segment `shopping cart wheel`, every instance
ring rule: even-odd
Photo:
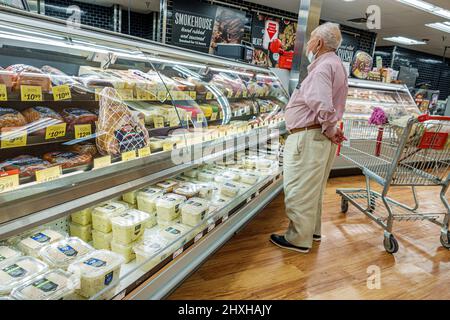
[[[440,240],[441,243],[444,248],[449,249],[450,249],[450,234],[448,230],[446,233],[441,233]]]
[[[349,205],[348,204],[348,200],[343,198],[341,198],[341,212],[345,214],[346,213],[347,213]]]
[[[383,241],[384,247],[387,252],[392,254],[397,252],[399,248],[398,242],[392,234],[389,235],[384,237],[384,243]]]

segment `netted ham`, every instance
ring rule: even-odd
[[[68,131],[72,131],[74,130],[74,126],[80,124],[94,124],[97,120],[97,116],[91,112],[83,109],[75,108],[65,108],[67,109],[63,109],[62,114],[66,122],[68,127],[67,128]]]
[[[116,155],[120,153],[145,147],[149,144],[149,134],[144,124],[140,121],[138,117],[131,112],[125,103],[121,100],[119,95],[115,89],[106,87],[100,93],[100,105],[99,116],[97,126],[97,133],[96,142],[98,150],[101,154],[105,154]]]
[[[23,111],[22,113],[28,123],[30,123],[28,130],[32,135],[44,135],[47,127],[53,125],[64,122],[62,116],[53,110],[47,107],[39,106],[29,108]]]
[[[65,169],[88,164],[92,161],[92,156],[89,154],[81,154],[74,152],[52,152],[44,154],[43,159],[53,164],[61,165],[62,169]]]

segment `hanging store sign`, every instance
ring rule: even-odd
[[[355,54],[359,49],[359,35],[347,34],[349,33],[342,32],[342,43],[340,47],[339,47],[337,51],[337,55],[340,57],[343,62],[346,62],[351,63],[353,60]]]

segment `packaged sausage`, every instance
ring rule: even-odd
[[[38,229],[22,237],[18,244],[18,248],[24,252],[25,254],[30,255],[34,257],[38,257],[40,249],[47,245],[62,239],[66,235],[51,229]]]
[[[29,124],[28,129],[29,133],[35,135],[45,135],[46,127],[60,123],[64,122],[64,119],[56,112],[50,108],[42,106],[36,106],[27,109],[22,112],[23,115]]]
[[[94,114],[89,111],[83,109],[77,108],[66,108],[62,110],[62,115],[64,118],[65,122],[67,122],[67,130],[69,131],[73,131],[75,125],[88,124],[95,124],[95,123],[98,119],[98,117]]]
[[[92,157],[96,156],[98,152],[96,147],[95,144],[88,142],[81,142],[67,147],[67,150],[81,154],[88,154],[92,156]]]
[[[27,124],[27,121],[23,115],[19,112],[11,108],[8,108],[0,107],[0,132],[2,128],[17,127],[23,126]]]
[[[150,217],[147,213],[137,210],[129,210],[124,213],[112,218],[111,220],[113,236],[113,240],[119,243],[126,244],[132,243],[141,237],[147,225],[147,222]]]
[[[43,159],[51,163],[51,164],[55,164],[59,165],[64,169],[70,168],[78,166],[90,164],[92,161],[92,156],[89,154],[81,154],[73,152],[51,152],[43,155]]]
[[[89,244],[77,237],[70,237],[58,241],[53,243],[46,246],[41,249],[39,254],[42,260],[48,264],[52,268],[60,268],[65,270],[72,263],[80,259],[94,250]]]
[[[45,169],[52,165],[47,161],[34,156],[26,155],[22,155],[9,160],[7,160],[0,164],[0,168],[2,168],[5,170],[9,170],[18,169],[20,173],[18,174],[22,177],[34,176],[35,171]]]

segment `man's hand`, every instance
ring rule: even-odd
[[[340,128],[336,128],[336,134],[335,132],[334,136],[330,137],[330,139],[334,144],[338,144],[342,143],[342,142],[347,140],[347,139],[344,135],[343,131]]]

